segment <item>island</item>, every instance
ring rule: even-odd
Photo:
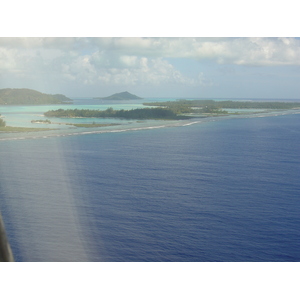
[[[219,115],[230,114],[228,110],[249,110],[253,109],[262,110],[281,110],[296,109],[300,109],[300,102],[279,102],[273,101],[268,102],[248,101],[226,101],[204,100],[191,100],[179,99],[181,100],[162,102],[153,102],[143,103],[144,105],[149,106],[162,107],[168,109],[177,114],[200,114],[204,115],[208,114]],[[234,114],[245,114],[245,111],[241,112],[234,112]]]
[[[93,99],[110,100],[139,100],[144,98],[142,98],[137,96],[126,91],[125,92],[117,93],[107,97],[97,97]]]
[[[0,105],[35,105],[64,104],[68,104],[72,102],[72,100],[65,96],[61,94],[53,94],[55,95],[41,93],[35,90],[22,88],[18,89],[7,88],[5,89],[0,89]]]
[[[162,102],[150,102],[142,104],[150,107],[127,110],[115,110],[111,107],[105,110],[89,109],[64,109],[50,110],[44,113],[44,117],[53,118],[107,118],[128,119],[137,120],[137,122],[144,122],[141,120],[185,120],[195,118],[203,118],[224,116],[237,115],[251,115],[261,113],[271,113],[284,112],[290,113],[293,109],[297,114],[300,109],[300,102],[288,102],[266,101],[262,102],[258,101],[230,101],[198,100],[191,100],[179,99],[181,100]],[[78,127],[86,127],[84,128],[98,127],[115,126],[120,124],[116,123],[102,124],[94,122],[88,124],[52,122],[52,120],[46,119],[31,120],[31,123],[67,125]],[[41,128],[30,128],[12,127],[6,126],[6,122],[2,119],[0,114],[0,131],[4,132],[54,130],[58,128]]]
[[[239,114],[243,115],[264,112],[284,110],[295,109],[300,109],[300,102],[259,102],[225,101],[203,100],[178,100],[176,101],[144,103],[144,105],[151,106],[157,106],[153,108],[151,107],[127,110],[113,110],[113,108],[109,108],[105,110],[75,109],[65,109],[52,110],[44,113],[44,117],[73,118],[110,118],[133,119],[141,120],[145,119],[162,120],[180,120],[194,118],[204,118],[212,116],[222,116]],[[253,111],[254,108],[258,111]]]
[[[186,119],[190,117],[178,115],[169,109],[163,108],[146,108],[126,110],[122,109],[123,110],[113,110],[113,108],[109,108],[105,110],[76,109],[66,109],[68,110],[61,109],[48,111],[44,113],[45,117],[72,118],[109,118],[132,119],[136,119],[140,120],[144,119],[169,120],[177,120]]]

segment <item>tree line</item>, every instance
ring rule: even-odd
[[[80,117],[81,118],[111,118],[134,119],[164,119],[168,120],[181,119],[185,119],[188,117],[181,116],[177,116],[172,110],[164,108],[146,108],[127,110],[121,109],[123,110],[114,110],[113,108],[109,108],[105,110],[76,109],[66,109],[68,110],[61,109],[48,111],[44,113],[44,116],[49,117],[72,118]]]
[[[202,100],[186,100],[182,99],[177,101],[157,102],[144,103],[144,105],[151,106],[162,106],[171,110],[177,113],[191,113],[195,112],[195,109],[200,108],[204,111],[205,110],[209,111],[225,109],[287,109],[300,108],[300,102],[282,102],[272,101],[268,102],[252,101],[234,101],[230,100],[226,101]]]

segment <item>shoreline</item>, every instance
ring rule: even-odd
[[[48,128],[35,128],[36,130],[25,130],[26,134],[25,136],[23,131],[5,131],[0,132],[0,141],[11,140],[37,139],[44,138],[61,137],[92,134],[113,133],[158,129],[165,128],[170,128],[190,126],[198,124],[228,120],[236,119],[249,118],[274,117],[284,115],[291,115],[300,114],[300,110],[288,110],[282,111],[274,111],[266,113],[256,114],[258,113],[250,114],[241,114],[237,115],[235,114],[229,115],[192,118],[185,120],[147,120],[151,122],[138,122],[138,119],[135,123],[121,124],[116,124],[113,126],[103,126],[91,128],[92,127],[75,127],[50,129]]]

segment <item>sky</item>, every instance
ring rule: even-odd
[[[229,38],[157,37],[118,37],[74,37],[47,37],[43,38],[37,37],[2,37],[0,41],[0,88],[28,88],[51,94],[60,93],[70,97],[82,97],[107,96],[111,94],[126,91],[142,97],[179,97],[246,98],[300,98],[300,40],[296,38],[254,38],[250,37]]]
[[[247,7],[231,0],[224,3],[213,0],[202,6],[195,7],[193,1],[186,0],[184,7],[181,2],[163,6],[163,2],[155,0],[148,6],[142,6],[131,0],[125,3],[111,0],[107,6],[101,6],[101,10],[95,8],[93,1],[86,0],[83,6],[79,3],[63,6],[61,1],[42,8],[34,1],[19,2],[15,11],[16,3],[12,0],[7,5],[6,11],[13,11],[14,19],[8,14],[4,14],[0,22],[0,88],[28,88],[51,94],[59,93],[71,97],[102,97],[125,91],[129,92],[144,98],[153,97],[188,98],[253,98],[300,99],[300,39],[292,37],[297,35],[297,10],[292,10],[288,0],[285,6],[273,4],[271,12],[268,3],[264,7],[262,1],[254,0]],[[29,13],[30,5],[35,5],[36,10]]]

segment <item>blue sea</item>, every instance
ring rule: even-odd
[[[109,129],[65,129],[33,134],[0,134],[0,210],[4,220],[9,241],[16,261],[33,261],[155,262],[299,262],[300,256],[300,114],[291,112],[284,114],[260,114],[244,117],[221,117],[204,120],[125,122]],[[24,122],[48,109],[34,107],[23,109],[14,107],[5,111],[1,108],[0,113],[17,124],[17,115]],[[79,99],[74,105],[82,104]]]

